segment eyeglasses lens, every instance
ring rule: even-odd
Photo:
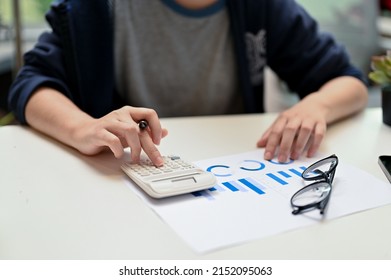
[[[300,191],[293,197],[292,198],[292,203],[294,206],[301,207],[312,204],[315,204],[323,200],[329,194],[331,190],[331,186],[329,183],[325,182],[317,182],[319,183],[314,183],[304,188]]]
[[[318,177],[322,175],[322,172],[326,172],[330,170],[334,167],[337,162],[336,159],[332,158],[331,158],[320,161],[312,166],[311,166],[303,172],[302,176],[306,179],[309,179]]]

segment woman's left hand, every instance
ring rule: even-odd
[[[327,127],[326,116],[327,112],[327,108],[317,103],[315,96],[310,95],[294,106],[280,114],[271,126],[265,132],[257,143],[257,147],[265,147],[264,159],[268,160],[272,159],[276,154],[279,162],[285,162],[289,159],[298,159],[306,150],[308,158],[313,156],[318,149],[325,135]]]

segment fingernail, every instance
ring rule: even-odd
[[[162,166],[164,163],[164,161],[162,157],[160,156],[156,158],[156,165],[158,166]]]
[[[278,160],[280,162],[286,162],[287,160],[287,158],[283,155],[279,155]]]
[[[272,159],[272,155],[271,152],[265,152],[264,157],[267,161],[268,160]]]
[[[159,137],[154,137],[153,141],[155,145],[159,145],[160,143],[161,138]]]

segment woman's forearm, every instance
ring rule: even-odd
[[[51,88],[39,88],[31,97],[26,107],[26,119],[28,124],[32,127],[72,147],[77,148],[77,143],[75,143],[74,135],[77,128],[93,119],[89,115],[79,109],[74,103],[61,93]]]
[[[365,108],[368,100],[368,91],[366,86],[356,78],[344,76],[331,80],[322,87],[317,94],[311,96],[318,99],[318,101],[326,107],[328,112],[326,116],[326,122],[329,124],[344,118]]]

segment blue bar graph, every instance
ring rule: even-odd
[[[215,198],[210,194],[206,191],[202,190],[204,191],[200,191],[192,192],[191,194],[196,197],[204,197],[208,199],[209,200],[215,200]]]
[[[209,189],[209,191],[225,191],[225,188],[222,187],[218,185],[215,185],[215,186]]]
[[[239,183],[240,182],[255,192],[261,195],[264,194],[265,194],[265,192],[259,188],[259,184],[254,180],[251,179],[251,178],[248,178],[244,179],[239,179]]]
[[[276,172],[276,174],[272,173],[267,173],[266,175],[281,185],[286,185],[288,184],[287,179],[288,179],[292,178],[292,174],[293,175],[301,177],[302,173],[301,169],[303,171],[307,168],[304,166],[299,166],[301,167],[297,167],[301,170],[299,170],[292,168],[291,168],[286,171],[281,170]]]
[[[239,191],[239,189],[235,186],[234,185],[232,182],[223,182],[222,184],[226,187],[233,192]]]
[[[191,194],[196,197],[204,197],[208,199],[208,200],[212,200],[215,199],[211,193],[216,192],[222,192],[228,190],[234,193],[241,192],[249,192],[250,190],[254,192],[259,195],[263,195],[266,194],[265,190],[266,188],[253,178],[248,177],[246,178],[242,178],[235,181],[231,181],[223,182],[220,184],[223,186],[217,185],[207,190],[194,192]]]
[[[293,177],[289,174],[283,171],[278,171],[279,174],[286,178],[290,178]]]
[[[239,179],[238,181],[231,181],[230,183],[234,186],[240,191],[242,192],[246,192],[249,190],[243,186],[243,185],[239,183]]]
[[[289,171],[296,175],[301,177],[302,173],[302,172],[296,170],[292,168],[293,169],[289,169]]]
[[[253,177],[246,177],[238,179],[233,177],[230,181],[221,182],[211,188],[210,189],[193,193],[194,196],[199,197],[204,197],[210,200],[215,199],[219,192],[223,192],[225,191],[233,193],[253,192],[259,195],[263,195],[267,193],[267,188],[264,186]],[[272,160],[268,162],[276,165],[280,165],[278,169],[260,176],[265,176],[282,186],[288,185],[291,180],[302,176],[302,172],[308,167],[302,166],[297,166],[293,168],[285,167],[284,166],[293,162],[293,160],[284,163],[280,163]],[[238,168],[245,172],[258,172],[263,170],[267,167],[263,162],[255,160],[242,160],[236,168]],[[208,166],[207,171],[211,172],[218,177],[231,177],[235,171],[228,165],[217,164],[217,165]]]
[[[266,175],[270,178],[282,185],[287,185],[288,183],[282,179],[272,173],[267,173]]]

